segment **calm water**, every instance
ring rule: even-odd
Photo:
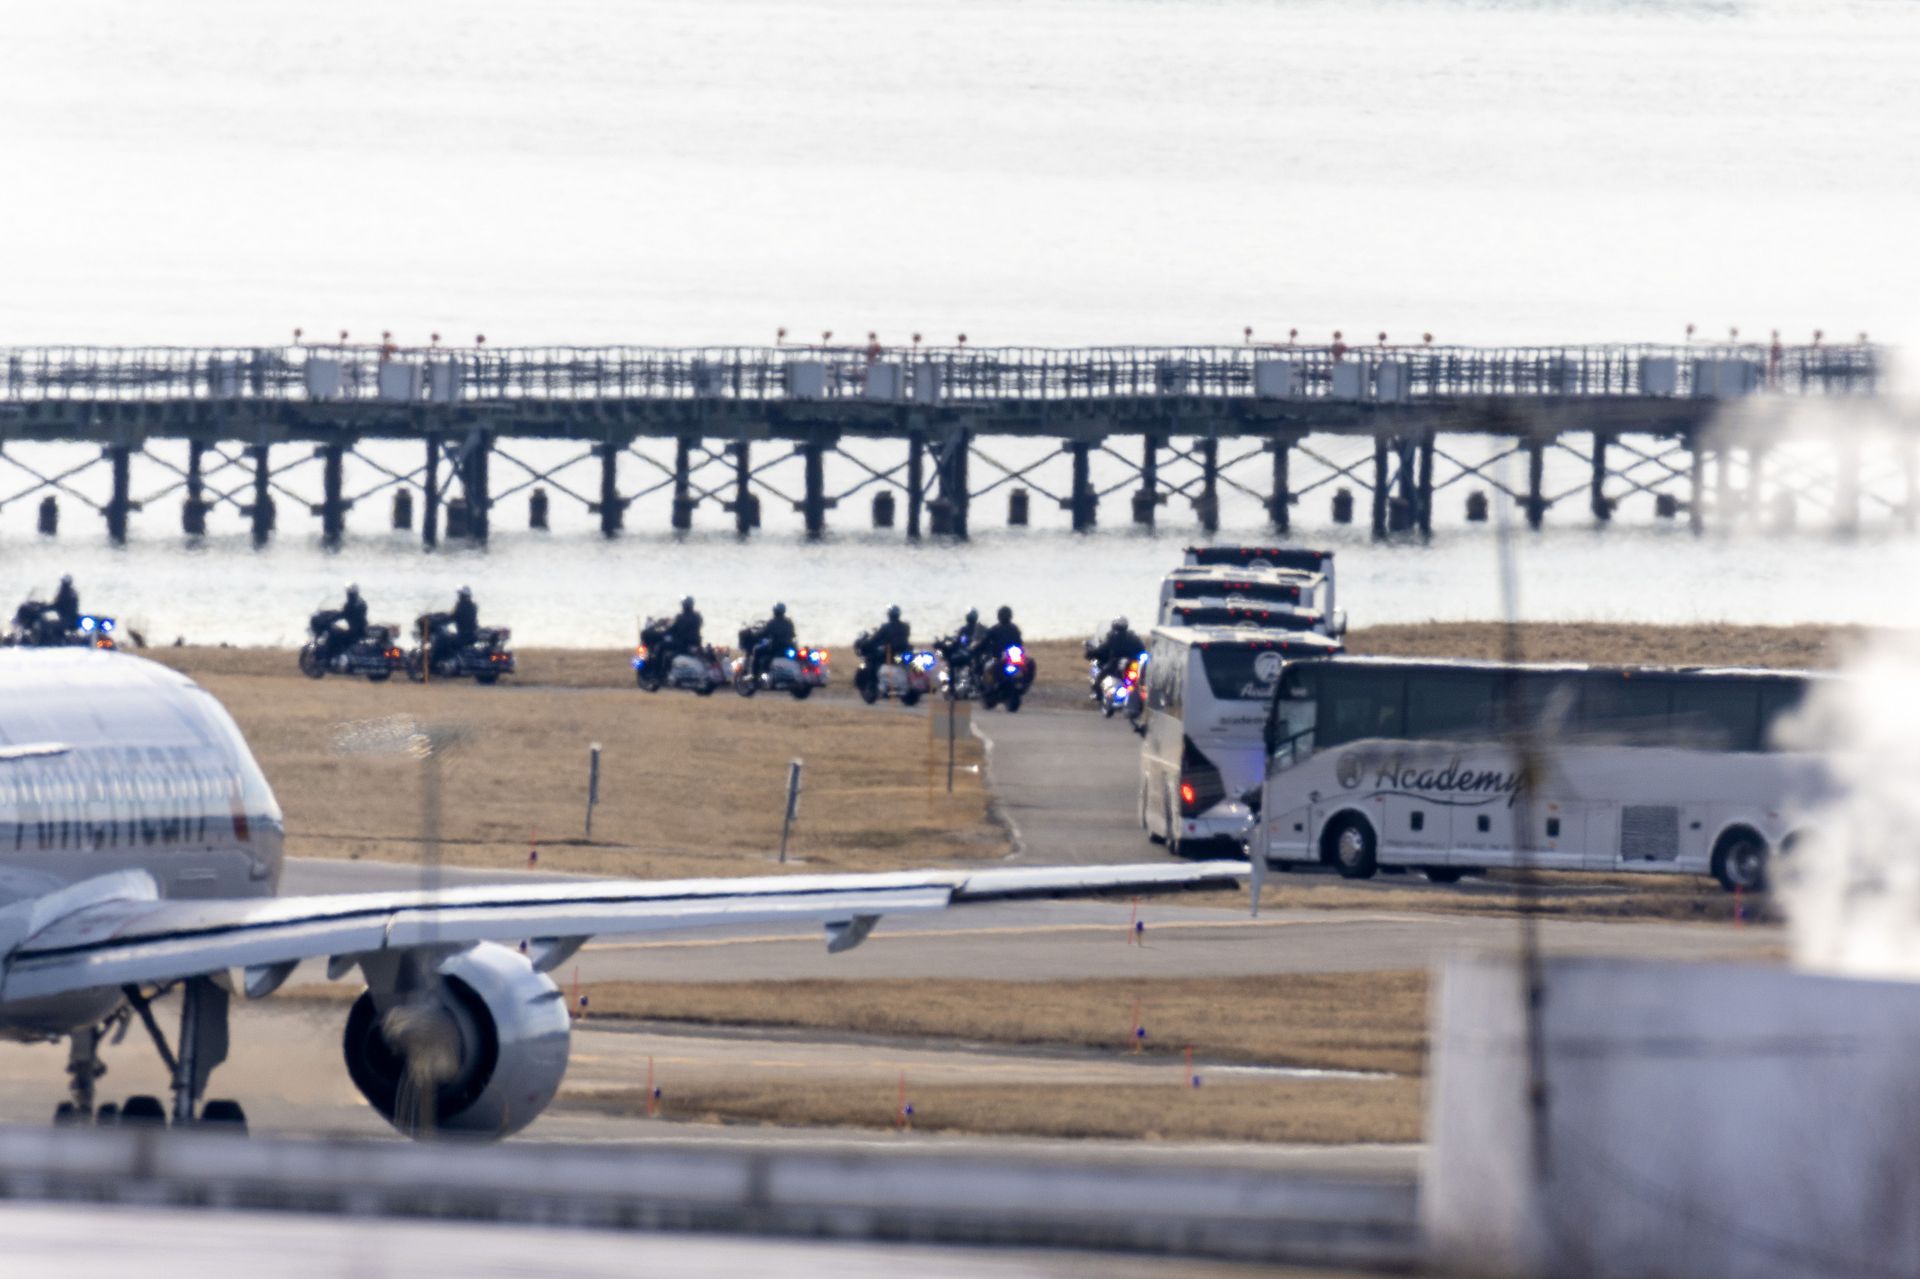
[[[835,0],[259,5],[77,0],[0,4],[0,343],[280,341],[292,330],[513,343],[766,341],[783,325],[797,337],[967,333],[974,343],[1183,341],[1386,332],[1468,342],[1677,338],[1688,321],[1708,335],[1908,333],[1920,279],[1920,8],[1907,3],[1290,3],[1285,0]],[[356,510],[348,549],[326,554],[286,500],[278,543],[256,555],[228,510],[200,548],[182,549],[175,497],[136,517],[134,544],[116,551],[73,499],[59,541],[40,543],[23,504],[0,510],[0,597],[76,572],[93,604],[139,618],[160,638],[289,641],[319,599],[353,577],[394,617],[468,582],[527,642],[620,642],[642,609],[692,588],[723,628],[783,596],[810,627],[842,637],[894,598],[924,625],[1007,598],[1038,633],[1073,634],[1119,607],[1144,614],[1157,573],[1178,554],[1180,510],[1158,540],[1114,533],[1076,540],[1046,511],[1040,529],[1008,533],[1000,494],[977,508],[972,546],[911,548],[862,531],[864,496],[838,514],[835,537],[809,547],[769,501],[767,535],[742,547],[712,509],[684,542],[663,537],[664,511],[638,509],[629,538],[602,544],[562,502],[551,537],[533,537],[510,502],[491,552],[429,556],[379,531],[384,498]],[[1523,609],[1536,617],[1892,620],[1916,565],[1913,544],[1893,534],[1692,539],[1636,503],[1616,530],[1595,536],[1578,509],[1559,510],[1524,558]],[[1498,606],[1490,534],[1459,520],[1459,490],[1446,493],[1434,546],[1374,548],[1328,525],[1323,493],[1301,507],[1302,538],[1342,549],[1343,596],[1356,621],[1490,615]],[[1258,527],[1257,505],[1233,498],[1228,529]],[[0,462],[0,500],[25,481]],[[137,493],[167,482],[148,466]]]

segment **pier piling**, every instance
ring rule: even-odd
[[[130,451],[125,445],[114,445],[107,450],[111,473],[112,491],[104,513],[106,518],[110,540],[117,545],[126,542],[129,512],[132,508],[130,493]]]
[[[188,443],[188,459],[185,480],[185,497],[182,508],[182,530],[189,537],[204,536],[208,505],[204,499],[204,455],[207,447],[203,440],[195,439]]]
[[[743,537],[749,534],[756,523],[753,496],[751,489],[751,447],[749,441],[741,440],[728,446],[734,457],[735,471],[734,498],[728,507],[734,515],[736,533]]]
[[[1202,469],[1200,493],[1193,503],[1200,526],[1205,533],[1212,534],[1219,530],[1218,472],[1218,438],[1209,435],[1198,442],[1198,450]]]
[[[819,539],[825,532],[825,514],[829,503],[825,493],[824,466],[824,447],[818,440],[805,442],[801,447],[803,457],[805,494],[801,504],[806,535],[812,539]]]
[[[1422,434],[1418,444],[1418,469],[1416,503],[1416,521],[1417,529],[1423,541],[1431,539],[1433,494],[1433,469],[1435,450],[1434,432],[1428,431]]]
[[[696,502],[691,493],[691,452],[694,442],[686,436],[676,437],[675,459],[672,477],[672,508],[670,522],[673,530],[684,532],[691,528],[692,515]]]
[[[1377,434],[1374,441],[1374,456],[1371,511],[1371,535],[1376,540],[1384,539],[1388,533],[1387,516],[1387,504],[1389,488],[1389,437]]]
[[[253,498],[247,510],[250,520],[250,532],[253,545],[257,547],[264,546],[270,538],[275,528],[275,504],[271,492],[270,446],[263,442],[248,449],[254,464]]]
[[[1526,442],[1528,473],[1528,495],[1526,501],[1526,519],[1530,528],[1537,530],[1542,527],[1547,506],[1547,500],[1543,494],[1545,442],[1535,436]]]
[[[1292,442],[1288,437],[1280,436],[1271,441],[1272,459],[1272,478],[1270,494],[1267,505],[1270,523],[1276,532],[1284,535],[1290,531],[1290,508],[1292,497],[1290,490],[1290,457]]]
[[[490,536],[490,462],[491,440],[485,432],[475,431],[469,438],[462,469],[462,494],[465,500],[467,515],[467,535],[471,540],[484,544]]]
[[[323,466],[323,494],[319,510],[322,521],[322,543],[329,547],[337,547],[343,538],[346,504],[343,495],[343,467],[344,447],[338,443],[329,443],[320,449]]]
[[[909,540],[918,541],[921,536],[921,520],[925,489],[924,465],[925,443],[923,435],[916,430],[909,434],[907,470],[907,502],[906,535]]]
[[[1142,459],[1140,469],[1140,485],[1131,498],[1131,515],[1133,523],[1150,529],[1156,525],[1157,509],[1162,499],[1159,491],[1158,468],[1159,451],[1162,443],[1161,438],[1149,432],[1142,436]]]
[[[430,550],[438,544],[440,532],[440,510],[442,495],[439,474],[439,464],[442,445],[439,436],[429,435],[426,442],[426,455],[422,480],[422,545]]]
[[[618,479],[618,459],[625,450],[625,444],[608,440],[595,447],[600,461],[600,492],[598,506],[600,530],[604,537],[614,537],[623,530],[626,502],[619,492]]]
[[[1595,520],[1604,523],[1610,520],[1614,503],[1605,495],[1605,484],[1607,473],[1607,453],[1609,438],[1605,433],[1596,431],[1592,436],[1592,447],[1590,489],[1590,510]]]
[[[1072,463],[1072,487],[1069,501],[1073,531],[1082,533],[1092,531],[1096,523],[1097,496],[1093,492],[1090,476],[1088,441],[1078,440],[1070,444]]]

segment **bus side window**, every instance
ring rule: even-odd
[[[1464,740],[1482,738],[1501,729],[1495,710],[1496,674],[1473,671],[1417,673],[1410,677],[1407,692],[1406,735],[1411,738],[1437,740]]]
[[[1316,735],[1321,749],[1364,738],[1380,737],[1391,738],[1404,736],[1404,709],[1407,680],[1403,675],[1379,673],[1363,668],[1322,671]]]
[[[1798,709],[1806,694],[1806,683],[1802,680],[1766,680],[1759,685],[1761,729],[1760,750],[1773,750],[1782,748],[1776,737],[1781,721]]]
[[[1636,676],[1613,672],[1593,672],[1582,679],[1578,723],[1580,734],[1618,744],[1657,745],[1669,741],[1670,682],[1656,677]]]
[[[1675,744],[1733,751],[1753,751],[1760,748],[1759,691],[1754,680],[1723,677],[1709,677],[1677,683],[1673,691],[1673,723]]]

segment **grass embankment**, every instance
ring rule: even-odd
[[[244,731],[285,810],[290,854],[406,861],[420,855],[422,767],[401,753],[356,751],[342,743],[366,725],[398,716],[462,733],[442,767],[442,856],[452,865],[525,866],[530,845],[540,848],[540,869],[635,876],[731,875],[774,872],[769,856],[778,845],[789,759],[805,760],[801,813],[789,851],[798,869],[846,871],[994,859],[1010,848],[989,818],[976,741],[962,740],[955,793],[945,791],[945,743],[934,751],[925,717],[819,699],[639,692],[617,653],[523,653],[523,676],[494,687],[304,678],[289,651],[181,648],[149,651],[150,656],[189,673],[223,701]],[[583,838],[589,743],[603,746],[600,798],[590,841]],[[607,688],[596,683],[608,667],[627,676]]]
[[[1329,1143],[1418,1140],[1426,1043],[1427,977],[1418,971],[1222,979],[1104,980],[1039,983],[928,980],[696,984],[599,983],[588,987],[595,1018],[665,1020],[689,1026],[771,1026],[973,1044],[1082,1049],[1131,1060],[1133,1015],[1147,1031],[1142,1055],[1165,1062],[1159,1081],[1134,1084],[938,1083],[910,1087],[916,1129],[993,1134]],[[866,1127],[892,1126],[895,1110],[868,1084],[816,1075],[769,1074],[763,1081],[675,1082],[663,1114],[696,1120]],[[1388,1073],[1382,1079],[1292,1079],[1208,1070],[1216,1062]],[[562,1098],[568,1108],[622,1114],[645,1113],[644,1090],[613,1090]],[[1204,1086],[1188,1087],[1182,1059],[1192,1048]]]

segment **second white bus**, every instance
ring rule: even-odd
[[[1764,889],[1770,860],[1804,836],[1799,819],[1831,793],[1823,756],[1778,749],[1773,729],[1823,676],[1784,671],[1513,665],[1471,662],[1342,657],[1285,666],[1266,728],[1267,772],[1253,852],[1272,865],[1324,862],[1348,878],[1367,878],[1386,865],[1414,868],[1443,883],[1490,867],[1711,875],[1727,888]],[[1536,761],[1534,783],[1522,793],[1522,768],[1509,728],[1528,724]]]

